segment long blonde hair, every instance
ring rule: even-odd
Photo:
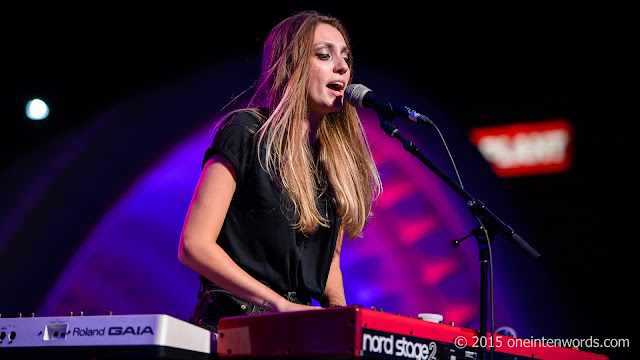
[[[361,123],[354,107],[344,105],[339,111],[325,115],[317,131],[317,139],[319,143],[318,164],[315,164],[308,141],[308,132],[301,124],[308,114],[307,99],[307,88],[315,27],[321,23],[332,25],[342,34],[348,47],[349,43],[346,31],[338,19],[307,10],[287,18],[274,27],[265,42],[262,61],[262,73],[249,108],[265,107],[269,114],[263,125],[255,134],[258,138],[258,148],[266,149],[260,157],[260,163],[273,179],[278,181],[292,200],[295,217],[293,227],[306,234],[313,233],[320,226],[329,227],[329,221],[317,208],[318,184],[322,184],[325,176],[329,192],[342,219],[342,226],[347,232],[347,238],[361,237],[364,226],[371,215],[372,206],[382,189],[380,179]],[[353,64],[350,57],[350,69]]]

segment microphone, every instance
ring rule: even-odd
[[[408,107],[399,105],[384,99],[380,97],[365,86],[361,84],[349,84],[345,90],[345,98],[348,103],[357,108],[371,108],[377,111],[381,112],[385,115],[389,115],[398,116],[425,125],[435,125],[428,117],[413,110]]]

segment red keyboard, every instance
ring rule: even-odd
[[[488,345],[493,345],[493,360],[510,359],[572,360],[591,359],[608,360],[607,356],[574,349],[535,343],[531,340],[499,335],[492,337],[480,338],[475,330],[362,308],[357,306],[349,306],[288,313],[271,313],[224,318],[220,320],[217,347],[219,357],[275,357],[334,358],[409,359],[420,360],[443,359],[451,360],[464,359],[479,359],[482,341],[489,341]]]

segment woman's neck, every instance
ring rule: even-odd
[[[317,132],[319,128],[321,122],[323,118],[323,115],[315,113],[310,112],[307,117],[307,121],[304,122],[304,126],[308,127],[308,140],[311,145],[315,143],[317,138]]]

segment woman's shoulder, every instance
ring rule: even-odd
[[[229,114],[221,125],[221,129],[226,127],[235,126],[241,126],[247,129],[253,133],[260,129],[267,119],[268,115],[265,109],[261,108],[248,108],[244,109],[236,110]]]
[[[238,173],[243,163],[242,156],[252,153],[246,149],[252,149],[252,142],[256,133],[266,121],[265,112],[260,108],[250,109],[235,110],[225,116],[223,121],[219,122],[214,130],[214,135],[210,147],[206,150],[203,162],[203,166],[213,153],[221,153],[231,160]]]

